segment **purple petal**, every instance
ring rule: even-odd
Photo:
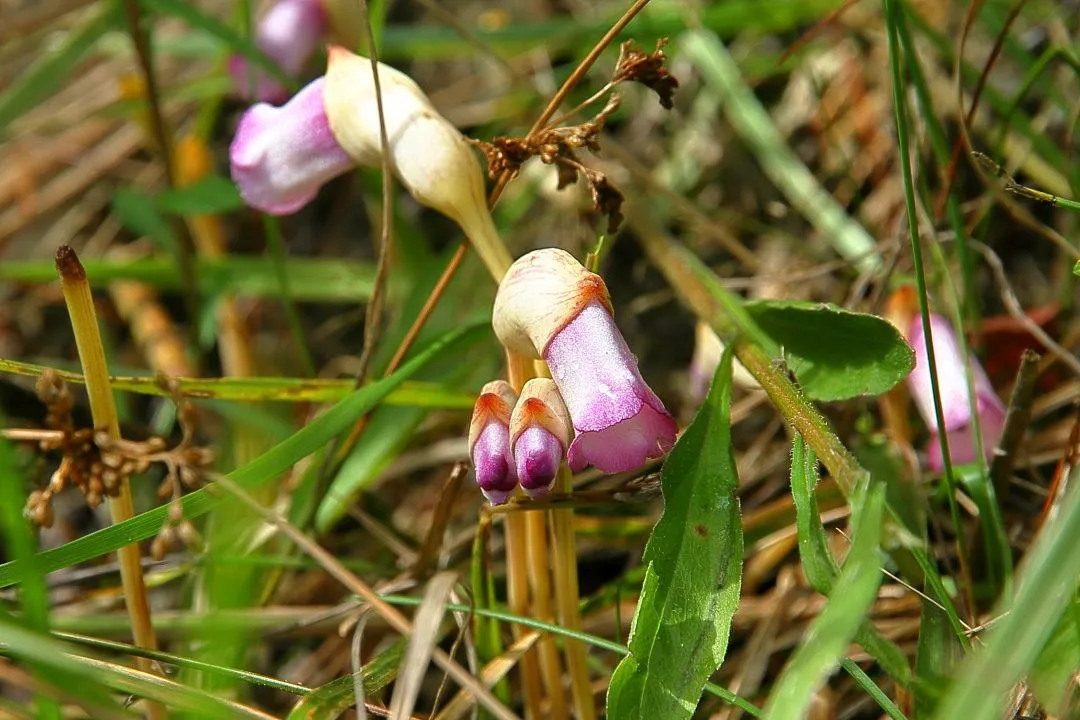
[[[550,491],[560,467],[565,450],[558,438],[543,427],[533,426],[522,431],[514,444],[513,451],[517,475],[522,488],[531,498],[545,495]]]
[[[569,464],[576,471],[590,463],[608,474],[635,469],[648,459],[662,456],[674,444],[677,427],[674,420],[642,378],[634,358],[606,308],[596,302],[589,304],[548,343],[544,357],[565,401],[577,434],[568,451]]]
[[[294,212],[313,199],[321,185],[355,166],[354,162],[339,145],[330,129],[323,106],[323,80],[321,76],[304,88],[281,108],[262,103],[253,106],[242,116],[230,149],[231,175],[247,205],[272,214],[283,215]]]
[[[255,29],[255,45],[278,64],[287,76],[296,77],[320,45],[328,28],[328,15],[320,0],[279,0],[259,19]],[[243,57],[235,55],[229,58],[228,70],[236,85],[239,94],[246,99],[279,102],[287,98],[287,89],[277,80],[258,67],[251,67]]]
[[[977,444],[974,436],[967,380],[967,367],[969,363],[975,392],[975,406],[978,414],[985,459],[990,459],[1004,426],[1005,407],[996,394],[985,372],[975,359],[964,357],[950,323],[940,315],[930,314],[930,329],[933,341],[942,412],[952,461],[961,464],[977,461]],[[907,381],[910,392],[932,436],[927,452],[929,466],[936,471],[943,468],[941,450],[937,439],[938,425],[934,405],[927,352],[921,317],[915,317],[907,337],[914,350],[916,364]]]
[[[509,446],[509,430],[507,426],[493,420],[482,430],[473,448],[472,457],[477,483],[488,500],[494,505],[502,504],[507,500],[517,486],[517,477]]]

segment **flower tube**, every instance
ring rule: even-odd
[[[675,421],[642,378],[635,359],[614,322],[606,287],[599,276],[586,270],[569,252],[549,247],[523,256],[512,265],[497,292],[492,323],[501,342],[510,350],[524,356],[544,359],[567,407],[576,434],[568,450],[569,466],[576,471],[590,464],[609,474],[635,469],[649,459],[663,456],[674,444],[677,428]]]
[[[510,423],[512,410],[518,398],[506,381],[498,380],[485,384],[475,404],[470,426],[468,446],[475,470],[477,484],[490,502],[495,505],[505,503],[517,486],[517,473],[510,447]]]
[[[961,464],[975,462],[978,456],[966,370],[970,364],[977,413],[985,460],[990,460],[1003,430],[1006,410],[982,368],[974,358],[965,357],[949,322],[939,315],[930,314],[930,324],[942,411],[952,463]],[[932,436],[927,448],[928,466],[935,471],[943,470],[943,459],[938,434],[939,430],[932,391],[930,370],[921,316],[916,316],[911,322],[907,337],[915,352],[916,366],[907,379],[908,388]]]
[[[571,439],[571,423],[568,411],[555,383],[548,378],[533,378],[526,383],[511,415],[510,430],[510,445],[514,459],[518,481],[525,492],[531,497],[540,497],[547,494],[552,487]]]
[[[321,0],[279,0],[256,22],[254,37],[255,45],[278,64],[284,73],[291,77],[297,77],[323,41],[328,29],[328,14]],[[288,88],[261,68],[251,67],[246,59],[239,55],[229,57],[227,68],[241,97],[269,102],[281,102],[288,97]]]
[[[273,215],[286,215],[294,212],[313,199],[321,185],[355,166],[355,161],[339,145],[328,124],[323,102],[325,80],[319,77],[304,88],[285,105],[278,108],[265,103],[254,104],[242,117],[230,148],[231,174],[246,204]]]

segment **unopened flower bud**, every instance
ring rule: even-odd
[[[544,496],[553,485],[563,458],[571,442],[572,428],[569,413],[554,381],[546,378],[534,378],[526,383],[511,415],[510,430],[510,442],[519,483],[525,492],[532,497]]]
[[[708,324],[698,320],[695,331],[695,345],[688,371],[688,396],[698,404],[704,400],[709,390],[726,346]],[[760,389],[760,385],[739,361],[735,358],[732,370],[732,379],[735,384],[748,389]]]
[[[318,78],[303,89],[281,108],[262,103],[253,106],[242,117],[230,149],[231,174],[246,204],[271,214],[283,215],[295,212],[312,199],[322,184],[354,167],[355,163],[338,143],[330,129],[324,109],[324,78]]]
[[[328,14],[321,0],[278,0],[255,23],[254,44],[278,64],[283,72],[290,77],[296,77],[323,41],[328,25]],[[275,78],[269,75],[261,68],[253,67],[241,56],[235,55],[229,58],[228,70],[240,95],[244,98],[270,102],[280,102],[288,97],[288,89]]]
[[[468,447],[475,469],[477,484],[490,502],[496,505],[504,503],[517,486],[517,476],[510,446],[510,422],[512,409],[517,401],[516,394],[507,382],[499,380],[485,384],[475,404],[469,431]]]
[[[419,86],[403,73],[379,62],[378,75],[391,162],[398,178],[417,201],[446,215],[460,225],[491,272],[500,278],[512,261],[495,228],[486,205],[483,173],[471,144],[450,122],[437,112]],[[335,45],[328,49],[325,98],[326,116],[340,145],[361,165],[377,167],[381,164],[381,134],[374,79],[370,60]]]
[[[524,356],[544,359],[568,409],[576,434],[568,449],[569,466],[576,471],[590,464],[610,474],[637,468],[649,458],[660,457],[673,446],[677,429],[675,422],[641,376],[635,359],[615,324],[606,287],[599,276],[586,270],[574,257],[562,250],[550,248],[528,253],[513,264],[500,285],[493,310],[493,327],[501,342],[512,351]]]

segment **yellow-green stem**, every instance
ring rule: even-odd
[[[554,559],[555,589],[558,620],[561,626],[572,631],[581,631],[575,538],[573,523],[573,509],[550,510],[554,540]],[[592,690],[587,665],[587,652],[583,643],[576,639],[566,638],[564,642],[565,653],[570,674],[572,695],[578,720],[593,720],[596,716]],[[560,492],[568,493],[572,491],[572,477],[565,463],[560,470],[558,484]]]
[[[527,555],[533,603],[534,618],[550,623],[554,617],[552,611],[547,528],[547,512],[542,510],[522,511],[526,518],[527,544]],[[548,692],[549,710],[547,717],[556,720],[568,718],[565,697],[557,690],[562,687],[562,670],[555,638],[548,633],[539,639],[540,668],[543,680]]]
[[[62,245],[56,252],[56,267],[60,277],[62,291],[69,314],[84,375],[95,429],[106,431],[113,440],[120,440],[120,431],[112,389],[91,292],[85,271],[74,250],[69,245]],[[137,543],[118,549],[121,580],[135,645],[155,651],[157,647],[141,565],[140,549]],[[121,478],[118,496],[108,499],[111,521],[116,525],[134,516],[134,510],[130,484],[127,478]],[[150,702],[147,713],[155,720],[167,717],[163,706]],[[146,672],[154,672],[154,664],[146,658],[138,658],[138,666]]]

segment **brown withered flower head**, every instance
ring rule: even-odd
[[[669,110],[673,108],[673,94],[678,85],[678,80],[670,74],[665,65],[666,57],[663,50],[668,41],[666,37],[658,39],[655,50],[651,53],[646,53],[636,47],[632,41],[626,41],[620,47],[620,53],[612,79],[612,84],[627,81],[637,82],[650,88],[657,93],[661,106]]]

